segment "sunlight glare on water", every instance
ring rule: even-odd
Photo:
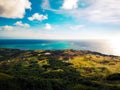
[[[119,55],[120,57],[120,39],[112,39],[111,41],[110,39],[110,44],[112,51],[114,55]]]

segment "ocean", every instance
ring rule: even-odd
[[[119,55],[119,54],[116,50],[116,53],[114,49],[113,51],[113,48],[109,45],[111,44],[107,42],[109,41],[99,40],[32,40],[28,39],[30,40],[24,39],[1,39],[0,42],[0,48],[10,48],[15,49],[30,50],[63,50],[67,49],[82,50],[88,50],[98,52],[105,54],[114,55]]]

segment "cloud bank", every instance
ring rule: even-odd
[[[89,7],[84,10],[83,12],[88,20],[96,22],[109,23],[120,23],[120,0],[90,0],[92,3]]]
[[[120,0],[64,0],[62,4],[63,5],[58,8],[60,9],[54,9],[49,6],[51,6],[49,2],[49,0],[44,0],[44,2],[42,4],[43,9],[51,10],[52,11],[56,13],[61,14],[68,16],[68,15],[72,17],[76,18],[80,20],[81,18],[90,22],[105,23],[119,24],[120,22]]]
[[[6,26],[2,26],[1,31],[2,29],[5,30],[9,30],[7,31],[12,30],[13,30],[13,27],[12,26],[4,25]]]

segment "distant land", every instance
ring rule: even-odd
[[[70,49],[62,50],[29,50],[9,49],[1,48],[0,51],[0,90],[120,90],[120,58],[119,56],[107,55],[96,52],[89,51],[85,50],[74,50]]]

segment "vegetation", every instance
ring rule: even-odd
[[[116,56],[100,54],[100,53],[88,51],[66,50],[33,50],[35,51],[29,50],[8,49],[0,49],[0,90],[120,90],[120,68],[119,70],[120,64],[120,57]]]

